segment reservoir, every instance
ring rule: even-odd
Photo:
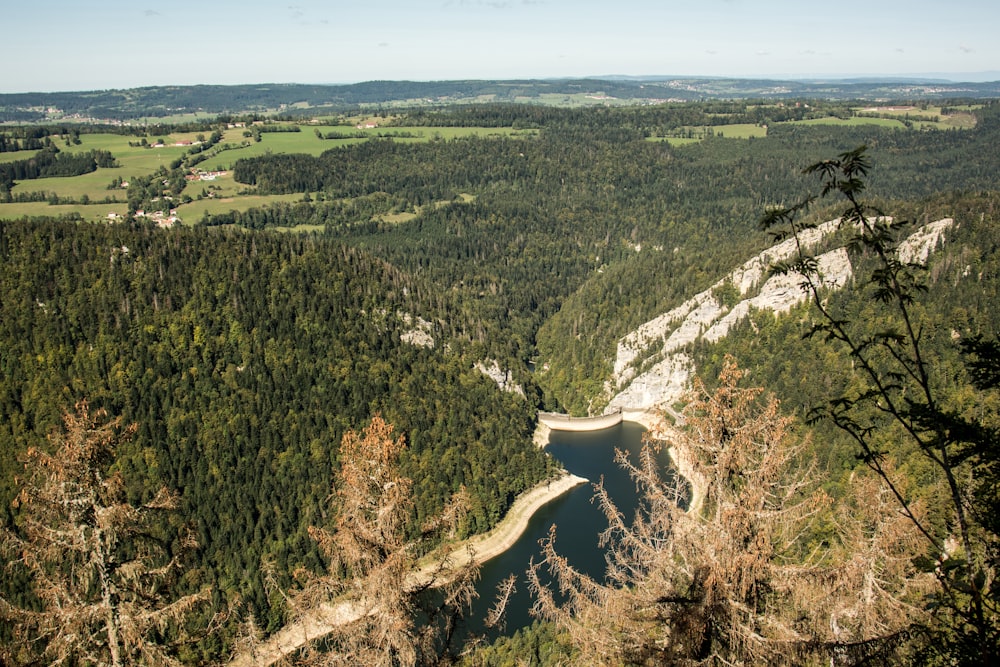
[[[599,506],[594,501],[594,484],[604,477],[605,485],[616,504],[627,518],[634,516],[638,498],[635,484],[628,475],[614,460],[616,448],[627,451],[633,461],[637,461],[645,428],[638,423],[625,421],[615,426],[595,431],[576,432],[552,430],[546,450],[571,473],[589,479],[590,483],[580,485],[539,509],[516,544],[502,554],[482,565],[478,599],[474,601],[469,629],[475,634],[485,633],[487,638],[498,635],[497,631],[485,631],[483,619],[494,602],[496,586],[512,573],[517,577],[517,589],[507,608],[506,625],[501,634],[511,635],[534,620],[530,613],[533,600],[528,589],[526,573],[531,559],[540,560],[539,540],[546,537],[553,523],[557,526],[556,548],[574,567],[599,581],[603,581],[605,566],[605,550],[599,547],[599,536],[608,524]],[[666,451],[660,453],[662,467],[665,475],[672,474]]]

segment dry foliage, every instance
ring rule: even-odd
[[[25,664],[38,660],[47,664],[146,665],[179,664],[164,641],[165,632],[176,637],[183,629],[185,617],[208,598],[208,592],[170,599],[169,587],[180,571],[179,555],[196,544],[189,532],[178,536],[173,557],[152,526],[153,515],[177,509],[179,497],[163,488],[148,504],[138,507],[126,503],[123,481],[118,473],[107,473],[116,445],[131,437],[135,426],[122,427],[120,418],[109,420],[103,409],[92,413],[85,401],[64,417],[64,430],[51,436],[52,453],[32,448],[26,455],[25,472],[15,504],[18,510],[17,526],[0,534],[0,544],[9,558],[7,570],[29,576],[36,603],[22,607],[0,599],[0,617],[13,625],[14,642],[4,650],[12,664]]]
[[[852,662],[891,649],[920,612],[907,601],[917,594],[911,561],[918,543],[912,523],[892,509],[891,500],[875,493],[878,484],[860,480],[854,505],[840,511],[840,533],[834,543],[821,544],[809,553],[802,542],[816,516],[830,510],[830,499],[815,488],[810,471],[788,439],[789,418],[781,415],[776,401],[760,402],[761,390],[737,386],[743,374],[728,358],[714,394],[699,383],[684,413],[684,429],[673,435],[676,456],[682,457],[694,489],[694,505],[686,512],[680,502],[687,497],[680,481],[665,481],[656,463],[657,440],[649,437],[636,464],[620,453],[619,461],[631,474],[642,491],[641,511],[629,523],[599,484],[596,495],[610,523],[602,538],[609,549],[607,582],[599,582],[572,569],[556,549],[554,528],[543,544],[543,563],[533,564],[528,576],[536,596],[535,613],[569,630],[586,661],[596,664],[801,664],[812,659]],[[544,565],[554,575],[559,594],[542,585],[538,574]]]
[[[336,517],[332,530],[314,527],[309,531],[328,560],[328,574],[321,576],[298,572],[303,589],[288,598],[294,614],[303,617],[321,608],[341,618],[330,618],[330,634],[300,657],[308,665],[400,665],[435,664],[447,655],[457,621],[470,606],[478,571],[471,558],[468,565],[455,567],[445,546],[429,559],[432,564],[421,569],[417,560],[426,545],[453,536],[469,502],[464,490],[455,496],[442,513],[420,528],[417,539],[411,539],[412,481],[399,473],[399,457],[405,445],[402,437],[393,438],[393,427],[377,415],[361,435],[351,431],[344,436],[340,454],[341,467],[334,484],[333,500]]]

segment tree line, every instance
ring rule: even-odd
[[[62,153],[54,145],[42,149],[31,158],[0,163],[0,190],[8,194],[16,181],[53,177],[77,176],[95,171],[99,168],[113,167],[117,165],[114,156],[108,151],[98,149],[79,153]]]

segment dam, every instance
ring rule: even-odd
[[[623,423],[623,413],[620,409],[611,413],[590,417],[574,417],[560,413],[538,412],[538,418],[540,423],[555,431],[562,431],[579,432],[600,430],[613,427]]]

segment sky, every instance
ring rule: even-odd
[[[373,80],[503,79],[633,75],[805,78],[893,75],[961,74],[960,80],[1000,80],[1000,2],[992,0],[866,0],[862,2],[824,2],[820,0],[396,0],[286,0],[279,2],[216,0],[94,0],[15,0],[0,9],[0,93],[92,90],[162,85],[269,83],[350,83]]]

